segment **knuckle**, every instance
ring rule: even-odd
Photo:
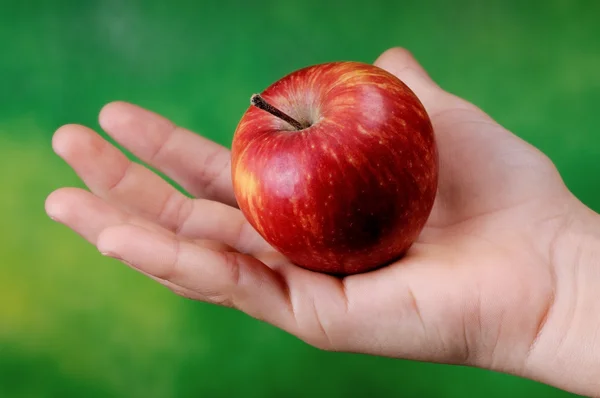
[[[164,151],[167,147],[172,138],[177,134],[179,128],[177,125],[173,125],[164,136],[151,150],[148,156],[149,162],[151,164],[156,164],[158,159],[161,157]]]
[[[106,188],[106,192],[110,194],[118,190],[124,183],[127,179],[128,176],[132,170],[136,165],[136,163],[129,161],[122,171],[113,182],[109,184]]]
[[[242,265],[241,257],[238,253],[225,251],[222,254],[224,258],[223,264],[226,272],[226,278],[227,284],[231,286],[232,289],[235,289],[239,287],[241,282],[241,271],[240,269]]]
[[[190,199],[183,195],[178,190],[174,190],[168,194],[162,205],[160,207],[156,216],[156,218],[161,225],[165,225],[168,229],[172,231],[177,235],[179,234],[192,210],[192,203]]]
[[[230,159],[222,164],[217,164],[220,152],[220,150],[216,150],[208,156],[207,156],[203,163],[202,172],[198,177],[200,185],[205,195],[210,197],[213,195],[220,178],[225,173],[230,169]]]
[[[172,281],[177,279],[178,274],[180,266],[181,256],[181,242],[177,239],[173,239],[173,253],[171,261],[167,261],[164,265],[160,270],[153,275],[165,281]]]

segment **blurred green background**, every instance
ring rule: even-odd
[[[98,128],[96,116],[103,103],[117,99],[134,102],[172,118],[175,122],[227,145],[252,92],[259,91],[286,73],[308,64],[343,59],[371,62],[386,48],[399,45],[409,48],[442,86],[476,103],[510,129],[542,149],[555,161],[569,186],[590,207],[600,211],[600,141],[597,122],[600,103],[600,1],[510,1],[491,3],[476,1],[256,1],[93,1],[0,1],[0,238],[0,397],[290,397],[309,396],[348,397],[372,395],[383,397],[538,397],[567,397],[566,393],[518,378],[480,370],[317,351],[288,335],[234,311],[185,300],[114,261],[108,260],[69,230],[46,219],[43,206],[46,195],[63,185],[82,186],[72,171],[50,149],[52,131],[64,123],[82,123]]]

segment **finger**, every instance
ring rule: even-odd
[[[471,104],[441,89],[433,80],[421,65],[407,49],[396,47],[387,50],[378,57],[374,63],[377,66],[393,74],[405,83],[410,89],[414,91],[425,107],[430,116],[434,119],[435,115],[450,109],[469,109],[474,108]]]
[[[233,193],[230,172],[230,151],[222,146],[176,125],[167,119],[154,113],[131,104],[123,102],[114,102],[105,106],[101,111],[99,117],[100,125],[108,134],[142,160],[169,176],[194,196],[220,201],[233,206],[238,206]]]
[[[482,186],[476,179],[480,177],[488,179],[490,174],[482,172],[483,168],[498,168],[491,162],[499,146],[496,140],[498,136],[506,136],[506,130],[502,128],[490,117],[474,105],[440,88],[431,78],[409,51],[401,48],[392,48],[383,53],[375,62],[376,65],[394,74],[411,88],[424,105],[430,117],[435,133],[439,157],[439,175],[438,194],[429,218],[429,225],[442,226],[460,219],[464,215],[457,211],[449,208],[474,210],[465,204],[475,198],[482,203],[480,192],[472,192]],[[464,167],[465,164],[476,164],[480,165],[476,170]]]
[[[407,49],[399,47],[395,47],[384,51],[376,60],[374,64],[397,76],[410,72],[406,77],[408,81],[419,86],[425,84],[434,86],[438,86],[436,84],[419,62],[415,59],[414,55]]]
[[[335,278],[316,274],[289,264],[282,255],[265,254],[260,257],[270,266],[248,256],[229,251],[227,246],[214,241],[184,241],[165,229],[144,219],[133,216],[109,204],[87,191],[75,188],[64,188],[52,193],[46,201],[46,211],[51,218],[66,225],[97,247],[104,254],[122,261],[129,266],[155,280],[181,296],[233,306],[283,329],[314,345],[326,348],[331,342],[314,307],[318,305],[333,313],[331,318],[338,318],[344,314],[339,281]],[[194,259],[186,248],[193,248],[192,252],[203,254]],[[182,259],[175,261],[172,256],[183,255]],[[334,301],[331,296],[340,296]]]
[[[93,193],[113,204],[117,204],[126,211],[154,220],[155,219],[169,229],[178,228],[177,217],[173,216],[172,209],[185,206],[186,197],[157,175],[145,167],[131,161],[120,151],[89,128],[77,125],[67,125],[58,129],[54,135],[52,143],[54,151],[68,163]]]
[[[46,200],[45,205],[46,212],[50,218],[67,226],[73,230],[89,242],[95,245],[98,236],[101,231],[109,226],[120,225],[126,223],[132,223],[148,229],[153,229],[160,230],[159,226],[148,221],[142,218],[135,217],[114,207],[87,191],[77,188],[62,188],[51,193]]]
[[[86,191],[74,188],[65,188],[52,193],[46,200],[46,212],[54,220],[68,226],[91,244],[96,245],[98,237],[103,230],[112,226],[128,224],[135,225],[150,231],[161,232],[165,230],[143,219],[132,217],[126,213],[120,211]],[[145,274],[181,296],[190,297],[194,295],[185,289],[172,283]],[[204,240],[196,243],[206,248],[216,250],[228,250],[227,246],[219,242]]]
[[[135,225],[150,231],[165,232],[164,228],[143,218],[137,217],[123,211],[109,204],[87,191],[76,188],[62,188],[50,194],[46,200],[45,206],[47,214],[54,220],[66,225],[92,244],[96,245],[98,236],[104,229],[114,226],[126,224]],[[205,238],[204,240],[198,240],[203,246],[218,250],[231,249],[227,244]]]
[[[103,231],[98,240],[98,249],[102,252],[127,262],[136,268],[157,278],[163,279],[196,293],[208,302],[236,308],[252,316],[288,330],[293,327],[294,321],[285,286],[275,272],[257,259],[237,253],[225,253],[202,248],[187,241],[179,239],[175,235],[145,230],[136,226],[126,225],[109,228]]]
[[[95,245],[98,234],[103,230],[114,225],[129,224],[139,226],[152,231],[166,231],[164,228],[143,218],[135,216],[109,204],[87,191],[75,188],[63,188],[52,193],[46,200],[46,210],[49,216],[71,228],[91,243]],[[268,245],[262,240],[252,241],[259,235],[246,223],[231,224],[219,222],[223,215],[219,210],[227,209],[236,210],[215,202],[210,203],[223,208],[218,209],[209,209],[206,213],[207,219],[195,226],[190,227],[194,240],[204,246],[217,250],[246,249],[250,252],[261,248],[266,249]]]
[[[53,145],[56,152],[72,167],[94,194],[132,214],[145,218],[167,229],[187,237],[212,239],[222,241],[242,252],[256,252],[267,249],[268,245],[248,223],[240,211],[224,204],[207,200],[191,200],[150,170],[129,160],[124,154],[93,131],[83,126],[67,125],[59,129],[54,136]]]

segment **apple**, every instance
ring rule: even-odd
[[[432,124],[424,107],[413,91],[394,75],[376,66],[357,62],[331,62],[302,68],[282,78],[251,99],[251,104],[237,126],[232,142],[231,169],[234,192],[239,207],[249,222],[267,242],[296,265],[313,271],[344,276],[374,270],[404,256],[421,232],[430,214],[436,194],[438,179],[438,154]]]

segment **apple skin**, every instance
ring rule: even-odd
[[[344,276],[373,270],[402,257],[420,234],[430,214],[436,194],[438,179],[438,154],[432,125],[424,107],[415,94],[397,77],[378,67],[357,62],[332,62],[303,68],[284,77],[267,88],[261,95],[266,101],[300,122],[309,122],[311,126],[299,131],[284,121],[254,106],[249,107],[238,124],[232,142],[232,180],[237,204],[249,222],[267,242],[298,266],[314,271]]]

